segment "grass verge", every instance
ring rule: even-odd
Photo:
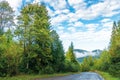
[[[104,79],[105,80],[120,80],[120,78],[113,77],[113,76],[106,72],[97,71],[97,73],[99,73]]]
[[[0,77],[0,80],[33,80],[41,78],[45,78],[54,77],[58,76],[56,77],[61,76],[65,76],[73,74],[77,74],[76,73],[72,73],[71,72],[67,73],[60,73],[50,74],[36,75],[31,74],[33,75],[19,75],[11,77]]]

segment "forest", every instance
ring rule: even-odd
[[[78,62],[74,53],[74,45],[72,41],[70,45],[67,52],[64,51],[63,45],[57,33],[52,27],[49,20],[51,18],[48,16],[48,12],[45,6],[37,3],[32,4],[28,4],[21,9],[20,11],[20,15],[17,16],[17,23],[15,23],[15,13],[7,1],[1,1],[0,4],[0,77],[13,76],[21,74],[50,74],[57,73],[74,72],[95,71],[97,70],[107,72],[116,77],[120,77],[120,21],[113,22],[112,35],[111,34],[110,44],[109,44],[107,49],[104,49],[99,59],[93,59],[91,56],[87,58],[86,57],[82,63]]]

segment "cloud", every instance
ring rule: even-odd
[[[68,18],[68,17],[63,14],[60,15],[55,17],[52,17],[50,20],[52,25],[56,25],[61,23],[69,19]]]
[[[112,20],[108,18],[105,18],[101,20],[102,23],[109,22],[113,21]]]
[[[83,3],[83,0],[68,0],[69,4],[73,6],[79,4],[79,3]]]
[[[99,28],[99,24],[86,24],[85,26],[87,27],[88,31],[95,31],[98,26]]]
[[[84,53],[81,53],[75,52],[76,57],[79,58],[85,57],[88,56],[95,56],[97,54],[95,53],[94,53],[90,51],[83,54]]]
[[[53,13],[56,15],[63,14],[68,14],[69,12],[69,10],[68,9],[64,9],[62,10],[57,10]]]
[[[41,0],[41,2],[44,2],[50,5],[51,6],[56,10],[60,10],[65,9],[67,5],[65,0]]]
[[[42,1],[40,0],[34,0],[33,3],[40,3]],[[31,0],[26,0],[26,2],[29,2]]]
[[[59,26],[58,29],[59,30],[63,30],[66,29],[62,26]]]
[[[76,32],[76,28],[74,27],[69,27],[68,30],[69,31],[73,33]]]
[[[78,21],[74,23],[74,26],[77,27],[83,27],[84,25],[82,22]]]
[[[48,11],[48,13],[51,18],[50,20],[51,24],[57,31],[60,36],[60,38],[63,42],[63,44],[66,52],[66,49],[67,51],[69,45],[72,40],[74,43],[75,48],[79,48],[88,50],[92,50],[96,48],[99,49],[103,49],[108,46],[110,38],[112,27],[113,21],[113,17],[112,19],[113,15],[115,20],[116,17],[115,16],[119,14],[120,14],[120,1],[118,0],[104,0],[88,6],[86,2],[83,1],[85,0],[38,0],[40,3],[43,2],[46,4],[46,7]],[[14,9],[16,11],[18,11],[18,7],[20,7],[22,3],[22,0],[7,0]],[[32,0],[27,0],[27,2],[30,2]],[[98,21],[97,18],[100,18]],[[35,2],[36,0],[32,1]],[[96,21],[97,23],[93,22]],[[88,20],[89,22],[89,23],[87,22]],[[86,30],[86,31],[84,30],[85,28]],[[94,0],[93,1],[94,3]],[[90,21],[91,20],[93,21]]]
[[[71,6],[76,10],[81,9],[86,7],[86,2],[85,4],[84,0],[68,0],[68,2],[70,5]]]
[[[55,16],[54,11],[52,11],[48,6],[46,7],[48,11],[48,14],[51,18]]]
[[[78,9],[77,7],[76,10],[74,14],[75,14],[74,17],[77,16],[77,17],[82,19],[89,20],[94,19],[100,16],[107,17],[111,17],[112,16],[120,13],[120,4],[119,6],[120,2],[119,0],[105,0],[104,2],[100,2],[96,4],[94,4],[89,7],[85,6],[87,5],[82,5],[82,8],[80,5],[82,4],[78,4],[81,3],[85,4],[86,3],[82,0],[78,1],[80,0],[77,0],[76,2],[73,0],[69,0],[69,2],[73,7],[78,5]]]
[[[71,27],[67,28],[73,33],[64,32],[64,31],[60,33],[59,33],[61,41],[62,40],[63,40],[63,44],[64,44],[65,51],[67,51],[69,45],[72,40],[75,46],[75,48],[79,49],[83,49],[90,50],[90,51],[94,49],[102,49],[106,48],[109,44],[110,38],[112,27],[112,22],[105,22],[107,23],[102,23],[101,26],[98,24],[88,24],[84,25],[88,28],[88,31],[84,32],[80,31],[77,31],[75,27]],[[95,31],[95,28],[100,27],[103,26],[103,28],[101,30],[97,31]]]
[[[119,13],[118,9],[120,9],[119,4],[117,4],[115,3],[119,1],[118,0],[114,0],[113,3],[108,0],[104,1],[105,2],[100,2],[96,4],[94,4],[89,7],[87,7],[85,2],[81,0],[73,1],[75,0],[68,0],[69,4],[75,9],[75,11],[74,13],[70,11],[64,15],[63,16],[62,10],[57,11],[56,10],[54,14],[59,14],[58,16],[54,17],[52,25],[53,24],[63,24],[61,23],[66,21],[69,23],[65,24],[69,27],[66,27],[63,29],[67,28],[68,32],[67,31],[65,32],[62,28],[60,32],[59,30],[58,32],[60,36],[61,40],[63,40],[63,43],[64,45],[66,51],[71,41],[73,41],[75,46],[75,48],[80,48],[90,50],[92,50],[96,48],[103,49],[108,46],[110,38],[112,26],[112,20],[109,18]],[[93,20],[98,17],[101,17],[99,16],[104,17],[110,17],[108,18],[104,18],[98,23],[93,23],[87,24],[80,21],[79,19],[88,20]],[[83,27],[87,29],[87,31],[77,31],[77,27]],[[84,3],[83,7],[79,7],[82,6],[79,4]],[[100,28],[100,30],[96,31],[97,28]],[[65,26],[64,24],[63,26]],[[56,21],[57,20],[59,21]],[[57,25],[56,26],[57,28]]]
[[[20,7],[22,3],[22,0],[7,0],[5,1],[9,1],[8,2],[15,12],[18,12],[18,7]]]
[[[120,12],[120,4],[119,6],[120,2],[119,0],[106,0],[107,5],[108,4],[105,9],[103,15],[103,16],[108,17],[115,15],[115,14],[119,14]]]

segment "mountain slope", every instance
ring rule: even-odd
[[[99,58],[102,51],[102,50],[97,49],[92,51],[90,51],[79,49],[74,49],[74,52],[76,56],[78,61],[81,62],[85,59],[83,58],[86,58],[90,56],[92,56],[94,58]]]

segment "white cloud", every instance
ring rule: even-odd
[[[80,53],[76,52],[75,54],[77,58],[89,56],[95,56],[97,54],[90,51],[85,53]]]
[[[48,11],[48,14],[51,18],[55,16],[54,12],[48,7],[46,7]]]
[[[75,27],[69,27],[68,30],[69,31],[73,33],[77,30],[76,29]]]
[[[95,31],[96,28],[99,27],[99,24],[87,24],[85,25],[88,29],[88,31]]]
[[[73,7],[78,5],[78,9],[77,7],[76,10],[74,17],[76,18],[77,15],[77,18],[85,19],[86,20],[90,20],[100,16],[107,17],[111,17],[112,16],[120,13],[120,10],[118,11],[114,11],[120,9],[120,5],[119,6],[120,2],[119,0],[105,0],[104,2],[100,2],[96,4],[94,4],[87,8],[86,5],[81,6],[83,7],[79,6],[82,5],[78,3],[80,3],[84,3],[83,4],[85,3],[81,0],[80,1],[80,2],[79,1],[79,0],[76,1],[76,2],[73,0],[69,0],[69,2],[72,6],[73,4]]]
[[[120,2],[119,0],[106,0],[104,3],[105,8],[103,12],[102,16],[107,17],[111,17],[112,16],[120,13],[120,11],[115,11],[119,9],[120,9],[120,4],[119,6]]]
[[[53,13],[56,15],[57,14],[68,14],[69,12],[69,10],[68,9],[64,9],[62,10],[57,10]]]
[[[69,4],[76,10],[81,9],[86,7],[86,2],[85,4],[84,0],[68,0]]]
[[[79,22],[79,19],[92,20],[100,16],[107,17],[113,17],[111,16],[115,15],[119,13],[119,11],[115,11],[115,10],[120,9],[119,4],[117,4],[115,3],[119,0],[113,0],[113,3],[108,0],[104,1],[105,2],[100,2],[96,4],[94,4],[87,8],[85,4],[82,0],[80,0],[80,3],[79,0],[76,1],[72,0],[68,0],[71,6],[73,6],[74,9],[75,7],[75,13],[70,12],[65,15],[62,16],[67,17],[61,21],[62,17],[56,18],[59,19],[60,19],[60,24],[61,22],[62,21],[66,21],[70,22],[66,25],[70,26],[67,28],[70,32],[71,33],[65,32],[61,30],[59,34],[61,39],[62,41],[63,39],[63,43],[66,51],[71,41],[73,41],[75,46],[75,48],[87,49],[88,50],[99,49],[103,49],[108,46],[110,38],[112,26],[112,20],[109,18],[105,18],[102,20],[101,20],[99,24],[97,23],[98,24],[92,23],[88,24],[84,24],[81,22]],[[76,27],[82,27],[82,26],[87,28],[89,30],[85,32],[78,31],[77,32]],[[99,31],[95,31],[97,27],[102,27]],[[83,7],[81,8],[79,5],[82,3],[84,3]],[[56,14],[61,14],[61,10]]]
[[[71,30],[71,33],[65,32],[64,31],[60,33],[59,32],[60,38],[63,42],[65,50],[66,52],[68,48],[69,45],[72,40],[75,46],[75,48],[81,49],[90,50],[90,51],[94,49],[104,49],[108,46],[110,38],[112,26],[112,23],[111,22],[107,22],[102,24],[100,24],[104,27],[99,31],[95,32],[94,30],[89,30],[85,32],[77,31],[75,27],[71,27],[67,29]],[[95,29],[97,27],[102,27],[98,24],[86,24],[85,26],[91,29],[91,28]]]
[[[101,25],[104,27],[112,27],[113,23],[113,21],[109,22],[106,22]]]
[[[59,25],[58,30],[64,30],[64,27],[60,26]]]
[[[102,23],[109,22],[113,21],[112,20],[108,18],[103,18],[105,19],[101,20]]]
[[[78,21],[79,17],[77,17],[75,13],[70,13],[72,12],[69,13],[65,16],[68,16],[69,20],[68,20],[71,24],[71,22],[75,22]]]
[[[68,0],[69,4],[72,5],[72,6],[83,2],[83,0]]]
[[[61,10],[66,8],[66,1],[64,0],[50,0],[52,1],[49,0],[49,2],[50,6],[51,6],[56,10]],[[43,0],[42,0],[43,2],[45,1]]]
[[[56,17],[52,17],[51,20],[51,24],[53,25],[57,25],[64,21],[68,20],[68,17],[63,14],[60,15]]]
[[[99,49],[103,49],[108,46],[110,38],[112,26],[112,21],[111,17],[117,14],[120,14],[120,0],[105,0],[101,2],[99,2],[88,7],[87,8],[87,3],[84,2],[84,0],[68,0],[69,5],[75,9],[75,12],[70,12],[70,11],[67,4],[66,5],[66,0],[38,0],[41,2],[45,2],[47,5],[47,9],[50,17],[51,17],[50,21],[52,25],[53,26],[57,28],[57,32],[59,33],[60,37],[60,38],[63,42],[66,51],[71,41],[73,41],[75,46],[75,48],[85,49],[88,50]],[[22,0],[7,0],[14,9],[15,11],[19,10],[17,8],[22,4]],[[97,21],[100,23],[92,23],[86,24],[87,22],[82,23],[80,20],[96,20],[94,19],[99,17],[103,17],[104,19],[100,21]],[[78,31],[77,29],[82,27],[87,28],[87,31],[81,30]],[[102,28],[98,31],[96,31],[96,28],[100,28],[98,27]],[[50,6],[53,7],[54,10],[50,9],[49,5]],[[67,24],[63,24],[66,20]],[[63,30],[67,30],[70,32],[65,31]],[[31,0],[26,0],[29,1]]]
[[[77,28],[86,26],[81,22],[79,21],[71,21],[73,22],[69,22],[68,26],[71,27]]]
[[[8,2],[13,9],[14,11],[18,12],[18,7],[20,7],[22,3],[22,0],[5,0],[8,1]]]
[[[82,22],[78,21],[74,23],[74,26],[77,27],[83,27],[84,25]]]
[[[33,3],[40,3],[42,1],[40,0],[34,0]],[[29,0],[26,1],[29,2]]]

